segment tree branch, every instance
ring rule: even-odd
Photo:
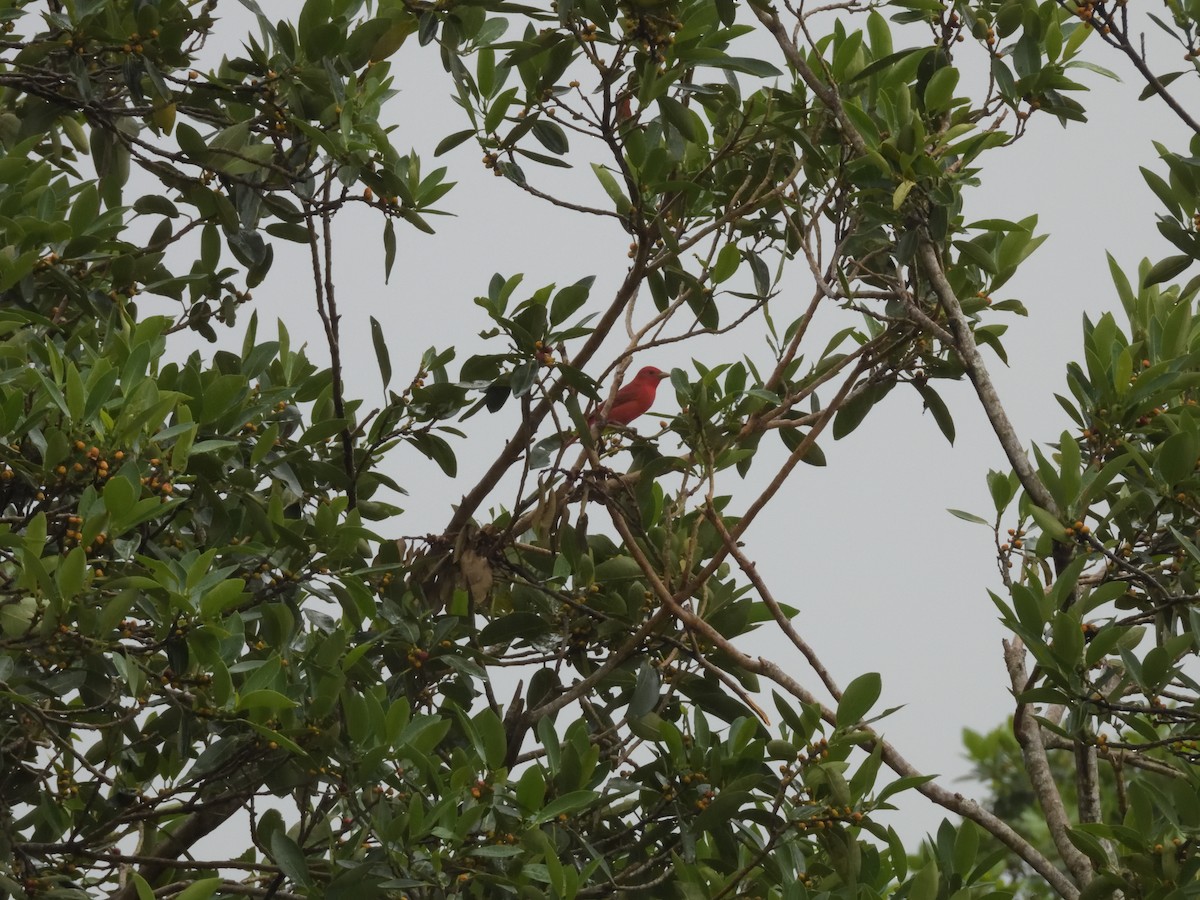
[[[173,860],[227,821],[230,816],[243,807],[249,791],[232,796],[189,816],[147,855],[153,859],[142,864],[139,874],[150,884],[171,867],[169,860]],[[138,894],[136,885],[129,880],[114,896],[113,900],[137,900]]]
[[[1085,885],[1095,876],[1090,859],[1073,845],[1067,833],[1071,826],[1041,738],[1041,729],[1028,705],[1020,704],[1014,715],[1013,730],[1021,749],[1026,771],[1035,794],[1038,798],[1049,833],[1061,857],[1079,884]],[[1024,661],[1024,648],[1019,639],[1004,642],[1004,658],[1014,693],[1025,691],[1028,678]]]
[[[919,244],[918,253],[920,265],[949,321],[956,353],[963,365],[1005,454],[1017,475],[1023,487],[1035,503],[1056,517],[1062,516],[1056,502],[1033,468],[1005,410],[985,365],[959,301],[945,274],[937,249],[929,237],[923,237]]]

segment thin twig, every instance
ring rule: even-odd
[[[803,655],[835,701],[840,701],[842,694],[840,688],[810,645],[802,639],[792,626],[779,604],[758,572],[755,564],[742,553],[726,528],[722,519],[710,504],[705,509],[705,514],[709,521],[719,533],[736,562],[755,588],[760,598],[767,607],[782,631]]]
[[[316,224],[311,206],[306,207],[305,213],[308,229],[309,243],[318,313],[324,329],[331,362],[332,405],[335,417],[345,420],[344,386],[340,342],[340,317],[337,310],[332,271],[332,226],[329,205],[330,181],[327,177],[323,188],[324,205],[320,212],[324,263],[318,248]],[[353,430],[347,421],[340,434],[347,484],[346,491],[349,510],[357,506],[356,474],[353,458]]]

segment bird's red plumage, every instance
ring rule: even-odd
[[[659,383],[670,374],[652,366],[646,366],[639,371],[633,380],[621,388],[617,393],[606,415],[601,420],[595,412],[588,420],[589,427],[598,421],[607,424],[627,425],[650,409],[655,399]]]

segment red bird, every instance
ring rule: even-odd
[[[654,401],[659,383],[670,374],[652,366],[646,366],[639,371],[632,381],[621,388],[616,394],[606,415],[600,418],[601,409],[594,412],[588,419],[589,428],[598,423],[602,425],[613,424],[625,426],[649,410]]]

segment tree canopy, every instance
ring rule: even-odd
[[[1200,130],[1179,90],[1197,77],[1199,9],[1168,0],[1163,14],[1130,10],[1124,0],[847,0],[817,7],[759,0],[562,0],[546,6],[499,0],[310,0],[281,12],[244,0],[255,28],[231,34],[212,0],[7,0],[0,10],[0,892],[13,897],[714,897],[896,897],[942,900],[1008,895],[1169,898],[1197,895],[1200,452],[1198,279],[1180,281],[1199,256]],[[963,516],[990,528],[1001,578],[990,597],[1009,635],[1004,651],[1014,702],[1011,727],[967,740],[990,795],[975,801],[918,770],[887,740],[877,672],[838,685],[794,623],[795,611],[752,563],[750,528],[801,463],[817,467],[889,395],[912,391],[951,443],[956,422],[940,386],[967,380],[1012,470],[985,474],[995,510]],[[1196,135],[1142,168],[1171,256],[1111,275],[1125,316],[1089,316],[1078,361],[1066,364],[1063,433],[1027,447],[1013,427],[984,360],[1004,356],[1006,320],[1026,310],[1004,287],[1043,240],[1036,218],[965,220],[964,198],[1027,131],[1079,122],[1105,64],[1145,83],[1145,99]],[[460,304],[463,338],[482,329],[485,351],[432,348],[418,357],[340,291],[334,258],[348,211],[368,211],[383,249],[382,283],[409,241],[436,248],[438,215],[459,211],[450,167],[395,147],[392,63],[406,53],[436,56],[461,127],[436,139],[435,158],[472,145],[505,189],[601,222],[629,248],[620,258],[581,257],[571,283],[528,285],[514,264]],[[663,383],[679,414],[606,424],[611,399],[656,348],[710,340],[716,349]],[[408,460],[425,456],[453,479],[464,452],[489,462],[422,537],[397,538]],[[319,315],[325,341],[310,348],[254,312],[253,289],[281,275]],[[925,845],[909,846],[880,817],[903,791],[921,793],[951,817]],[[367,321],[383,402],[347,391],[345,320]],[[504,441],[478,442],[472,418],[519,410]],[[771,659],[746,649],[767,628],[787,638],[790,656]],[[308,268],[280,273],[275,248],[301,248]],[[1166,33],[1146,51],[1140,29]]]

